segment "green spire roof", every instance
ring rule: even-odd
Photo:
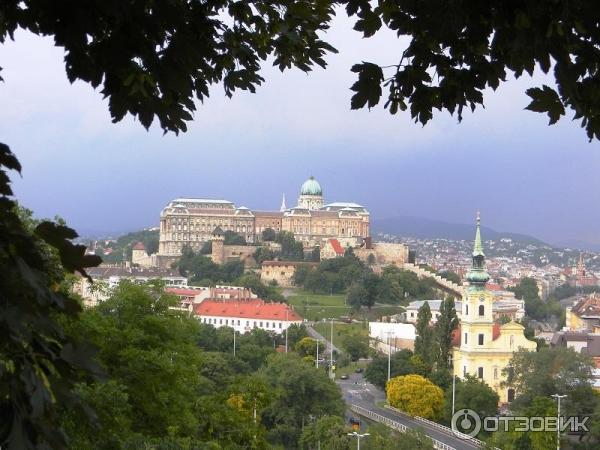
[[[472,267],[468,272],[466,278],[470,283],[472,285],[484,285],[490,279],[489,275],[485,269],[485,258],[481,236],[480,225],[480,215],[478,211],[477,216],[476,234],[472,256]]]
[[[479,256],[477,255],[485,256],[483,251],[483,247],[481,237],[480,224],[481,220],[480,219],[480,214],[478,210],[477,215],[476,224],[476,234],[474,243],[473,256]]]

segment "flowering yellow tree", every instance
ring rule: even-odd
[[[406,412],[411,415],[435,420],[443,417],[444,395],[442,389],[420,375],[413,374],[409,375],[396,377],[389,380],[386,386],[387,398],[389,404],[394,407]]]

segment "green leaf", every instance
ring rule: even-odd
[[[532,101],[525,109],[536,112],[546,112],[550,118],[549,125],[556,123],[565,113],[565,108],[556,91],[544,84],[542,88],[531,88],[526,91],[527,95],[532,98]]]
[[[357,64],[352,67],[351,71],[359,74],[359,78],[350,89],[357,93],[352,96],[351,103],[351,109],[360,109],[366,105],[370,108],[375,106],[379,101],[382,94],[381,84],[384,79],[381,67],[372,63],[364,62],[361,64]]]

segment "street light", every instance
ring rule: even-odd
[[[561,399],[567,397],[567,395],[554,394],[550,396],[558,400],[557,413],[557,450],[560,450],[560,415],[561,403]]]
[[[317,339],[316,354],[316,367],[318,370],[319,366],[319,347],[320,341],[321,340]]]
[[[357,438],[357,450],[360,450],[360,439],[362,438],[370,435],[370,433],[368,433],[360,434],[356,432],[351,432],[353,433],[347,433],[348,436],[352,436]]]
[[[234,327],[233,329],[233,355],[234,359],[236,355],[236,332]]]
[[[288,351],[288,330],[289,326],[288,317],[288,310],[286,306],[286,322],[285,327],[286,325],[285,332],[285,352],[287,355]]]

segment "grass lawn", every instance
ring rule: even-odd
[[[294,306],[295,310],[304,318],[310,321],[319,321],[323,319],[334,318],[339,318],[343,316],[347,316],[357,320],[362,320],[373,321],[377,320],[382,316],[397,314],[404,311],[404,307],[393,305],[376,305],[370,310],[363,309],[357,312],[345,305],[346,295],[342,294],[326,295],[328,294],[315,294],[305,291],[297,289],[291,295],[287,297],[287,302]]]

